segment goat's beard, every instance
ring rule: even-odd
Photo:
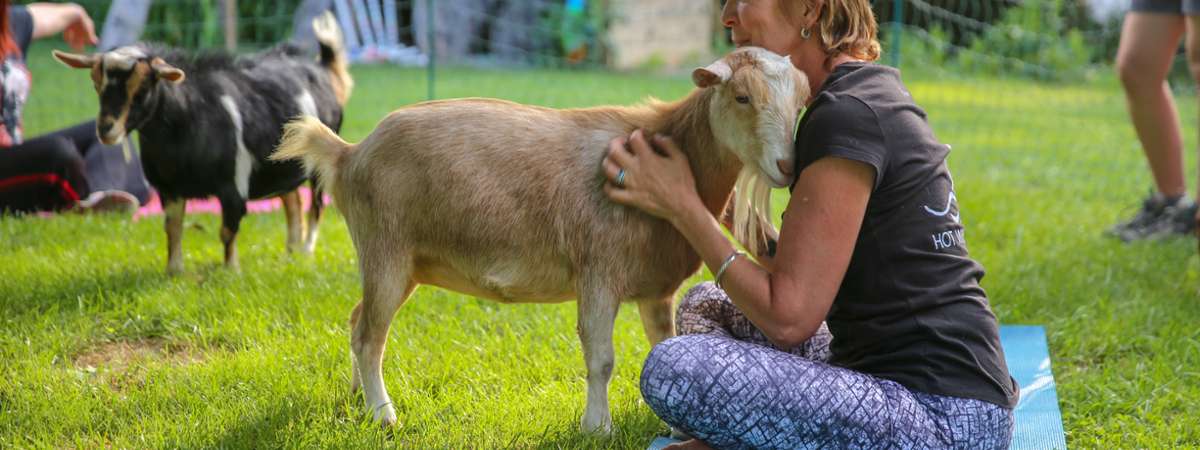
[[[757,255],[766,242],[769,235],[767,230],[774,230],[771,220],[771,186],[764,175],[759,172],[753,165],[744,165],[739,173],[736,181],[732,200],[734,204],[733,231],[734,237],[750,252]]]

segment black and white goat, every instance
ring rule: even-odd
[[[145,176],[158,192],[165,212],[168,243],[168,273],[183,271],[181,241],[186,199],[216,196],[222,208],[221,238],[225,248],[225,265],[237,268],[235,239],[249,199],[279,196],[283,200],[288,226],[287,250],[312,252],[317,236],[317,226],[323,207],[322,194],[314,182],[308,228],[305,237],[298,187],[308,178],[299,163],[267,160],[281,138],[283,125],[299,115],[312,116],[335,130],[340,129],[344,107],[352,87],[340,31],[331,14],[316,18],[313,24],[320,46],[319,59],[289,44],[242,58],[223,53],[193,54],[180,50],[141,44],[87,56],[54,51],[56,59],[73,68],[90,69],[99,98],[98,137],[106,144],[118,143],[129,132],[137,130]]]

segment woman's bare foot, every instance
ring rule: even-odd
[[[663,450],[711,450],[713,448],[698,439],[691,439],[686,441],[669,445],[663,448]]]

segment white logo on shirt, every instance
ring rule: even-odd
[[[948,196],[945,208],[939,211],[931,208],[928,206],[923,206],[926,211],[930,214],[939,217],[947,216],[952,206],[956,200],[955,194],[952,190]],[[956,223],[960,222],[960,214],[957,212],[948,216]]]
[[[946,230],[934,233],[931,237],[935,251],[963,245],[965,244],[964,230],[960,227],[956,229]],[[941,209],[935,209],[928,206],[922,206],[928,214],[938,217],[949,217],[956,223],[960,223],[960,213],[957,211],[951,215],[950,211],[956,204],[956,197],[953,191],[950,191],[947,198],[945,207]]]

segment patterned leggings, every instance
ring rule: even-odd
[[[670,425],[718,449],[765,448],[925,448],[1008,449],[1014,420],[1011,410],[984,401],[927,394],[910,390],[894,382],[828,364],[831,335],[824,325],[807,343],[789,351],[779,351],[736,308],[722,291],[711,283],[703,283],[688,291],[678,308],[676,321],[680,336],[666,340],[652,349],[641,374],[641,392],[648,405]]]

